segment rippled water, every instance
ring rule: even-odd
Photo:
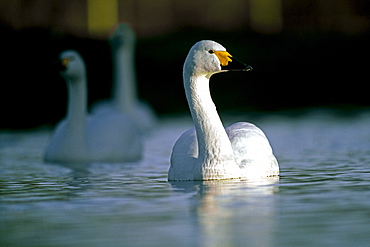
[[[47,143],[50,131],[46,129],[23,132],[0,132],[0,246],[369,246],[370,240],[370,114],[365,113],[343,117],[337,117],[324,111],[293,117],[281,115],[262,117],[228,117],[228,121],[244,119],[250,119],[265,131],[270,140],[281,167],[281,179],[272,178],[258,181],[234,180],[199,182],[167,182],[167,173],[171,149],[178,136],[192,124],[188,118],[165,118],[158,127],[147,139],[144,159],[138,163],[116,164],[92,164],[83,167],[46,164],[42,162],[42,151]]]

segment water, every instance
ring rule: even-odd
[[[227,121],[250,119],[264,130],[270,140],[281,167],[281,179],[272,178],[258,181],[236,180],[168,183],[167,176],[171,149],[178,136],[192,124],[187,117],[164,119],[156,130],[147,138],[144,159],[138,163],[116,164],[92,164],[82,167],[78,167],[46,164],[42,162],[42,151],[51,132],[47,129],[19,132],[0,132],[0,246],[197,246],[369,246],[370,237],[370,114],[364,113],[343,118],[324,111],[293,117],[279,115],[263,117],[228,117]]]

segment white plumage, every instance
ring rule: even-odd
[[[173,148],[168,176],[168,180],[200,180],[246,178],[256,178],[279,175],[279,166],[266,137],[262,131],[254,125],[246,122],[239,122],[224,128],[211,97],[209,89],[209,79],[215,73],[232,70],[251,70],[251,67],[240,62],[230,55],[223,46],[213,41],[200,41],[192,47],[185,61],[183,75],[185,92],[195,127],[187,131],[178,139]]]
[[[135,123],[129,117],[122,114],[113,114],[97,113],[89,116],[87,113],[87,98],[86,71],[85,64],[82,58],[76,51],[69,50],[61,53],[60,60],[65,69],[61,74],[65,79],[68,87],[68,106],[66,118],[59,123],[56,127],[49,144],[45,151],[44,158],[46,162],[61,163],[80,163],[103,162],[118,162],[135,161],[141,158],[142,148],[143,143],[140,130]]]
[[[116,27],[109,40],[111,48],[113,61],[113,79],[112,98],[103,102],[99,102],[92,107],[92,112],[108,112],[128,114],[144,132],[150,131],[156,123],[156,116],[151,106],[147,103],[137,98],[137,85],[135,67],[135,53],[136,37],[134,32],[128,24],[120,23]]]

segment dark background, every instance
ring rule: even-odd
[[[310,108],[327,107],[346,112],[368,109],[370,105],[369,86],[370,2],[345,0],[327,1],[323,4],[318,1],[280,1],[282,22],[274,26],[260,27],[253,25],[249,13],[251,1],[231,1],[235,4],[243,2],[243,11],[238,11],[239,17],[220,18],[216,13],[203,20],[196,1],[176,1],[166,0],[170,9],[163,13],[158,10],[147,12],[168,19],[155,21],[154,16],[142,15],[147,2],[153,9],[153,1],[138,1],[140,5],[130,1],[119,1],[119,21],[129,22],[138,35],[136,64],[139,94],[141,98],[149,102],[159,115],[189,112],[182,84],[182,66],[190,47],[199,40],[210,39],[221,43],[231,54],[254,68],[253,72],[232,72],[217,74],[211,78],[211,89],[214,100],[220,111],[270,112]],[[34,128],[43,125],[53,125],[65,116],[67,97],[65,83],[54,68],[54,63],[60,52],[66,49],[75,49],[81,53],[87,65],[90,104],[100,99],[109,97],[112,84],[111,57],[107,36],[89,34],[80,15],[74,26],[72,17],[66,14],[71,12],[69,5],[73,1],[65,1],[63,5],[56,1],[0,1],[0,56],[1,65],[0,102],[1,117],[0,129]],[[137,14],[125,15],[125,7],[130,6]],[[80,5],[79,11],[84,12],[85,1],[77,1]],[[40,20],[40,16],[51,12],[50,16]],[[202,6],[212,5],[213,1],[205,1]],[[218,1],[227,5],[227,1]]]

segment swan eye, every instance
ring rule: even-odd
[[[215,53],[214,52],[214,50],[209,50],[208,52],[211,54]]]

